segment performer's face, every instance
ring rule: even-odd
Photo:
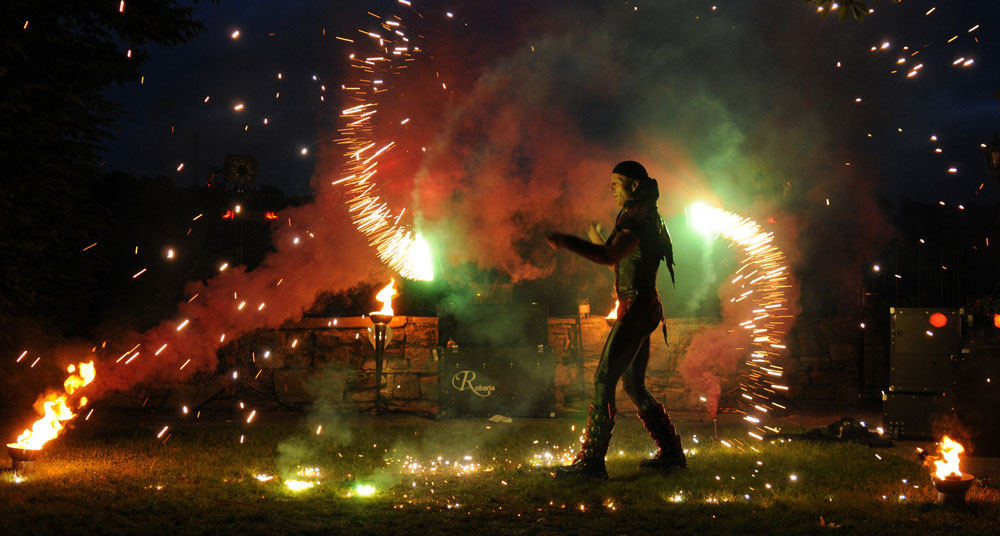
[[[616,173],[611,173],[611,181],[610,190],[618,206],[623,206],[625,203],[631,196],[635,189],[635,181],[629,177]]]

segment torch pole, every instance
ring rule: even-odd
[[[375,388],[376,392],[374,412],[377,415],[381,415],[382,409],[382,401],[381,386],[387,323],[375,323]]]
[[[382,376],[384,357],[387,335],[387,328],[389,323],[393,317],[391,314],[379,313],[372,313],[369,317],[373,323],[374,330],[375,356],[375,388],[376,392],[374,410],[374,415],[382,415],[383,405],[381,390]]]

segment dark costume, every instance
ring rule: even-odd
[[[595,396],[591,406],[580,452],[572,465],[562,469],[561,474],[578,474],[607,478],[605,461],[615,417],[615,391],[619,378],[623,378],[625,391],[637,408],[639,417],[660,449],[653,459],[642,462],[639,466],[664,468],[685,467],[686,461],[680,441],[662,405],[658,403],[645,387],[645,374],[649,358],[650,336],[663,319],[663,310],[656,287],[656,273],[661,260],[665,260],[673,281],[673,255],[669,234],[657,211],[658,190],[655,180],[645,177],[617,217],[616,224],[606,243],[610,243],[618,233],[628,230],[639,238],[638,246],[615,265],[616,291],[619,300],[618,319],[608,337],[594,378]]]

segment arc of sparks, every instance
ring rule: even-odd
[[[342,125],[337,142],[345,146],[345,176],[330,183],[335,186],[341,186],[347,194],[346,204],[355,227],[367,237],[369,244],[376,248],[380,261],[407,279],[430,280],[434,277],[430,245],[420,233],[398,222],[406,208],[396,213],[379,197],[376,177],[379,161],[397,145],[395,141],[379,142],[373,125],[380,103],[393,88],[385,82],[406,65],[401,62],[413,62],[413,53],[420,51],[419,47],[411,46],[401,17],[385,18],[381,26],[385,33],[359,30],[372,40],[378,51],[375,56],[364,57],[360,54],[350,54],[352,71],[359,74],[353,82],[342,86],[345,102],[357,103],[341,112]]]
[[[750,302],[751,317],[738,324],[751,335],[751,351],[741,372],[740,395],[740,409],[750,426],[748,436],[761,441],[766,433],[780,430],[767,424],[767,418],[772,412],[787,409],[773,399],[776,395],[789,389],[782,381],[783,368],[773,362],[785,351],[784,340],[792,317],[786,292],[790,287],[788,264],[785,255],[773,242],[773,233],[764,231],[756,222],[724,210],[697,203],[690,207],[689,214],[693,227],[704,232],[725,237],[742,252],[741,265],[730,282],[736,287],[737,295],[730,300],[736,302]]]

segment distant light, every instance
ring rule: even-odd
[[[308,153],[308,148],[304,147],[303,146],[300,150],[300,153],[303,155],[307,155]]]
[[[453,18],[453,16],[454,16],[452,12],[447,12],[446,15],[449,18]]]
[[[874,264],[872,268],[874,272],[878,272],[880,271],[880,267],[878,264]]]
[[[231,34],[231,38],[234,39],[234,40],[239,38],[240,36],[240,32],[237,28],[237,30],[234,30]]]
[[[234,111],[241,111],[244,109],[245,105],[243,103],[239,103],[234,106]]]
[[[929,322],[933,327],[937,328],[941,328],[948,324],[948,320],[947,316],[940,312],[936,312],[931,314],[929,318]]]

